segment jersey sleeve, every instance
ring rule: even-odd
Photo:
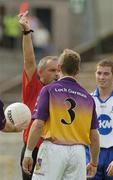
[[[4,105],[2,101],[0,101],[0,130],[2,130],[5,126],[6,122],[3,108]]]
[[[32,119],[38,119],[46,121],[48,119],[49,115],[49,93],[46,87],[43,87],[43,88],[40,93],[37,99],[37,101],[32,117]]]

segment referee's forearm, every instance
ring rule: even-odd
[[[25,64],[27,60],[29,64],[30,63],[33,61],[35,64],[35,59],[33,46],[32,42],[31,33],[27,35],[25,35],[27,36],[23,35],[23,44],[22,42],[23,48],[23,49],[24,58]]]

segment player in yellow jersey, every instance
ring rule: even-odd
[[[44,140],[41,146],[40,146],[36,164],[33,175],[32,180],[86,180],[86,164],[85,149],[85,145],[89,145],[91,154],[91,160],[87,168],[88,177],[92,177],[95,175],[97,168],[99,149],[99,138],[97,130],[98,124],[95,108],[95,104],[93,99],[89,93],[82,87],[76,82],[76,77],[79,72],[80,64],[80,58],[79,54],[71,50],[67,49],[60,55],[58,62],[59,64],[60,73],[60,77],[61,77],[58,81],[44,87],[43,88],[37,100],[38,102],[38,106],[36,106],[33,114],[32,119],[34,119],[30,132],[23,162],[23,168],[26,173],[30,174],[32,167],[33,160],[32,159],[32,152],[36,144],[37,140],[41,136]]]

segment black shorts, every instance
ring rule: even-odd
[[[21,158],[20,162],[22,173],[22,179],[25,180],[31,180],[32,178],[33,171],[36,163],[37,154],[38,152],[38,148],[36,147],[33,151],[32,155],[33,159],[33,168],[31,174],[31,175],[26,174],[23,170],[22,167],[22,162],[23,160],[26,147],[26,145],[24,145],[21,152]]]

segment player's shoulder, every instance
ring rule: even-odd
[[[95,91],[97,90],[94,91],[89,94],[93,97],[97,97],[98,95],[99,94]]]
[[[56,82],[51,82],[51,83],[44,86],[43,89],[51,89],[58,85],[58,81],[54,81]]]
[[[95,105],[94,100],[92,96],[85,88],[80,85],[79,86],[81,87],[81,91],[84,95],[85,93],[86,98],[87,96],[87,101],[91,103],[90,104],[94,105],[94,103]]]
[[[79,89],[85,94],[86,94],[86,96],[92,99],[92,97],[90,93],[82,86],[79,84],[78,85]]]
[[[59,87],[59,81],[56,81],[51,83],[47,85],[45,85],[42,89],[42,91],[46,91],[50,92],[55,90],[56,87]]]

